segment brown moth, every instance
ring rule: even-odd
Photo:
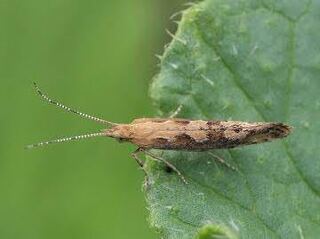
[[[212,149],[223,149],[246,145],[261,143],[285,137],[290,133],[290,127],[281,123],[251,123],[236,121],[213,121],[195,120],[181,119],[143,118],[135,120],[129,124],[117,124],[108,129],[104,130],[105,136],[111,137],[132,143],[143,149],[183,150],[188,151],[200,151]]]
[[[174,165],[165,160],[154,155],[149,152],[150,149],[174,150],[195,151],[204,151],[212,149],[226,149],[241,146],[262,143],[270,141],[288,136],[291,131],[291,127],[282,123],[267,123],[269,122],[252,123],[237,121],[216,121],[194,120],[171,118],[146,118],[136,119],[128,124],[119,124],[111,122],[79,112],[51,99],[46,95],[42,93],[35,83],[34,84],[39,95],[46,101],[67,111],[78,115],[84,118],[92,120],[106,125],[108,127],[100,132],[58,139],[39,143],[27,146],[27,148],[31,148],[56,143],[60,143],[73,140],[78,140],[101,136],[105,136],[117,139],[121,142],[130,142],[139,148],[131,154],[142,168],[144,163],[137,157],[138,152],[143,152],[151,157],[155,160],[164,162],[167,166],[173,170],[186,182],[180,171],[176,169]]]

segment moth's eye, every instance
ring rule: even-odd
[[[120,143],[128,141],[128,139],[124,138],[117,138],[117,141]]]

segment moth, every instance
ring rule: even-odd
[[[144,162],[138,157],[138,153],[143,152],[155,160],[165,163],[167,167],[175,171],[185,183],[186,180],[177,168],[169,162],[151,153],[150,149],[194,151],[205,151],[213,149],[227,149],[242,146],[262,143],[286,137],[291,133],[291,127],[283,123],[257,122],[228,121],[212,120],[195,120],[172,118],[144,118],[136,119],[127,124],[119,124],[104,120],[97,117],[86,114],[66,106],[50,98],[40,90],[38,86],[34,83],[35,88],[38,94],[46,101],[68,112],[73,113],[86,119],[92,120],[106,126],[107,127],[99,132],[41,142],[36,144],[28,145],[28,149],[46,145],[90,138],[102,136],[114,138],[121,142],[128,142],[137,146],[137,150],[132,153],[132,156],[143,169]]]

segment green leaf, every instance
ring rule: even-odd
[[[285,122],[294,127],[294,132],[286,139],[263,144],[227,150],[215,150],[208,152],[186,152],[162,151],[156,152],[176,166],[184,175],[190,184],[185,185],[174,172],[166,172],[161,164],[148,162],[147,169],[150,175],[151,184],[146,191],[151,223],[165,238],[216,238],[210,229],[205,232],[200,229],[207,226],[214,228],[223,228],[225,238],[319,238],[320,232],[320,120],[320,0],[207,0],[192,6],[184,12],[178,31],[161,60],[161,71],[156,77],[151,87],[151,95],[161,116],[166,117],[180,105],[184,106],[178,117],[198,119],[217,119],[228,120]],[[214,159],[213,154],[218,155],[238,170],[236,171]]]

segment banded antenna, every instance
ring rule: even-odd
[[[52,144],[57,144],[66,142],[71,141],[76,141],[84,139],[92,138],[101,136],[105,136],[105,134],[104,132],[100,132],[98,133],[94,133],[81,135],[68,137],[51,140],[29,145],[25,146],[26,149],[30,149],[38,147],[40,147]]]
[[[106,125],[109,127],[115,126],[116,124],[112,122],[107,121],[97,117],[83,113],[79,111],[66,106],[52,99],[42,92],[35,82],[33,82],[36,91],[40,96],[40,97],[49,103],[54,105],[57,107],[69,112],[73,113],[83,118],[94,121],[98,123]]]
[[[49,103],[55,105],[55,106],[64,110],[75,114],[83,118],[91,120],[107,126],[107,128],[113,127],[114,126],[118,124],[114,123],[101,119],[97,117],[86,114],[66,106],[52,99],[42,92],[35,82],[33,82],[36,91],[40,96],[43,99]],[[102,136],[106,136],[106,132],[98,132],[96,133],[92,133],[81,135],[68,137],[60,138],[48,141],[46,141],[30,145],[28,145],[24,148],[29,149],[54,144],[62,143],[70,141],[76,141],[91,138]]]

